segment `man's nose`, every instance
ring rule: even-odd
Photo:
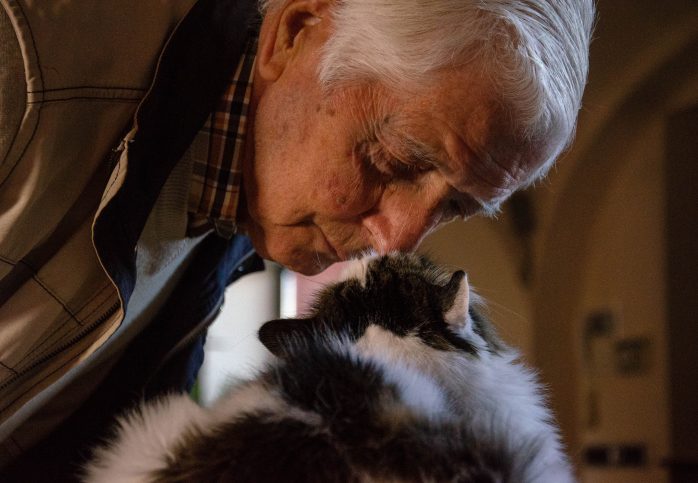
[[[385,254],[394,251],[412,251],[416,249],[426,235],[434,229],[438,223],[437,217],[433,214],[431,210],[403,208],[397,207],[391,210],[381,210],[365,215],[363,219],[363,224],[371,234],[373,248],[380,254]]]

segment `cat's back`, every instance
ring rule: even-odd
[[[191,481],[284,482],[463,481],[493,482],[501,480],[489,468],[482,452],[474,449],[470,435],[452,418],[443,418],[443,409],[430,402],[425,394],[417,395],[417,388],[404,390],[410,383],[427,392],[433,391],[419,374],[404,368],[399,375],[387,374],[381,365],[337,343],[298,352],[294,357],[275,363],[255,380],[237,387],[209,410],[202,409],[185,396],[171,396],[142,407],[121,420],[116,444],[97,451],[95,460],[88,469],[87,481],[116,483],[130,481],[187,482]],[[403,388],[395,383],[395,377],[405,378]]]

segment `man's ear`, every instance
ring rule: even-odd
[[[278,357],[284,357],[292,345],[310,337],[314,328],[314,319],[311,318],[307,319],[281,319],[269,321],[262,325],[258,332],[259,339],[264,346],[273,354]]]
[[[273,81],[277,79],[307,40],[308,31],[320,23],[327,11],[328,4],[327,0],[289,0],[280,9],[270,12],[264,19],[261,30],[257,55],[258,73],[265,81]]]

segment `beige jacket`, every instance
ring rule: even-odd
[[[127,142],[120,140],[151,83],[159,56],[171,33],[196,0],[151,1],[147,0],[64,0],[60,1],[0,0],[0,211],[0,423],[30,399],[95,350],[116,329],[123,316],[123,304],[116,286],[106,273],[93,244],[92,229],[95,218],[119,190],[127,170]],[[136,132],[135,127],[126,137],[126,141]]]

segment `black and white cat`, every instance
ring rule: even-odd
[[[308,318],[268,321],[259,332],[261,341],[279,358],[254,380],[238,386],[211,408],[201,408],[184,395],[171,396],[142,406],[120,420],[115,439],[97,450],[84,475],[87,482],[354,482],[528,482],[562,483],[574,481],[571,470],[535,376],[516,361],[518,355],[499,341],[490,326],[476,311],[464,272],[450,272],[417,255],[395,254],[361,260],[349,279],[324,288]]]

